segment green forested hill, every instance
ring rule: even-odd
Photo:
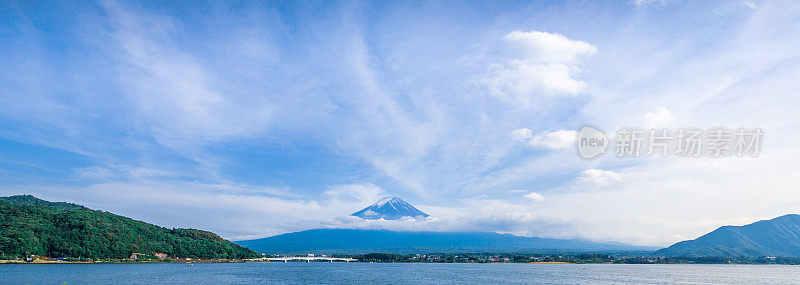
[[[44,256],[101,259],[117,259],[128,258],[133,252],[146,253],[165,253],[170,256],[208,259],[213,258],[250,258],[260,256],[253,251],[225,240],[213,233],[194,229],[169,229],[106,212],[93,210],[74,204],[60,202],[56,203],[46,201],[28,195],[22,196],[0,197],[0,258],[23,257],[26,253]]]

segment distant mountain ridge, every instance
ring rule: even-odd
[[[419,210],[410,204],[397,197],[386,197],[379,200],[375,203],[359,211],[350,215],[365,219],[372,220],[384,219],[387,220],[396,220],[404,217],[419,218],[424,218],[429,217],[429,215]]]
[[[556,251],[651,251],[656,248],[635,246],[616,243],[598,243],[584,240],[570,239],[553,239],[534,237],[525,237],[506,234],[471,232],[410,232],[378,230],[344,229],[315,229],[275,236],[261,239],[240,241],[235,242],[261,253],[274,254],[303,254],[307,253],[346,254],[357,254],[377,252],[404,253],[456,253],[479,252],[534,252],[551,250]]]
[[[257,253],[230,242],[211,232],[193,229],[169,229],[107,212],[94,210],[79,205],[62,202],[50,202],[28,195],[0,197],[0,258],[20,258],[30,254],[43,256],[100,259],[127,259],[133,252],[146,254],[163,253],[173,257],[209,258],[248,258],[259,257]]]
[[[768,220],[764,220],[741,226],[724,226],[696,239],[679,242],[669,247],[656,251],[656,255],[667,256],[696,257],[800,257],[800,215],[790,214]]]

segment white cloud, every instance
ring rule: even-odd
[[[540,194],[535,192],[532,192],[525,195],[524,194],[524,198],[535,202],[540,202],[544,201],[545,197],[544,196]]]
[[[104,181],[109,181],[118,179],[139,178],[149,178],[173,176],[174,173],[158,169],[139,167],[135,167],[128,165],[113,165],[104,167],[94,166],[75,169],[75,173],[79,176],[83,178]]]
[[[546,132],[538,133],[531,138],[529,142],[529,145],[535,148],[543,148],[555,150],[561,150],[573,148],[575,145],[575,140],[577,135],[576,131],[570,130],[559,130],[551,132]]]
[[[511,137],[516,140],[524,140],[531,139],[533,136],[532,130],[525,128],[520,128],[522,129],[517,129],[511,132]]]
[[[577,66],[581,58],[595,54],[598,50],[594,46],[582,41],[571,40],[562,35],[538,31],[525,32],[515,31],[508,34],[504,39],[506,43],[517,56],[492,65],[490,73],[479,81],[487,87],[490,94],[503,101],[520,105],[526,108],[531,106],[536,98],[545,95],[577,95],[588,85],[576,78],[583,70]]]
[[[575,95],[588,86],[587,84],[574,78],[573,75],[581,72],[581,69],[561,63],[534,64],[524,61],[512,61],[506,65],[495,70],[492,78],[484,81],[489,88],[491,94],[505,101],[515,101],[524,105],[528,106],[533,103],[533,98],[543,95],[562,94]]]
[[[323,196],[333,200],[342,201],[366,203],[368,205],[382,198],[387,196],[384,190],[377,186],[369,183],[360,183],[358,184],[354,184],[336,185],[327,190],[322,193]]]
[[[594,184],[607,184],[613,182],[617,182],[622,180],[622,177],[618,173],[611,171],[596,169],[589,169],[582,171],[578,181],[593,183]]]
[[[664,5],[662,4],[666,4],[667,0],[632,0],[628,2],[628,4],[633,5],[639,7],[653,4],[658,3]]]
[[[597,47],[582,41],[572,40],[564,36],[559,34],[537,31],[526,32],[518,31],[513,31],[503,39],[508,42],[515,48],[519,49],[522,59],[527,61],[541,63],[551,63],[574,64],[578,62],[581,57],[589,56],[597,53]]]
[[[666,107],[660,106],[654,110],[650,112],[645,113],[644,118],[644,123],[646,128],[662,128],[670,126],[675,120],[675,117]]]

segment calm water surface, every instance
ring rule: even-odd
[[[309,263],[292,262],[282,263],[196,264],[192,267],[181,264],[0,264],[0,283],[5,284],[135,284],[186,283],[241,284],[260,283],[293,284],[492,284],[500,283],[523,284],[537,283],[556,284],[612,284],[628,283],[653,284],[800,284],[800,266],[746,265],[617,265],[605,264],[587,265],[565,264],[422,264],[402,263],[398,264],[340,263]]]

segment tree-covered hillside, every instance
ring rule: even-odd
[[[165,253],[170,256],[208,259],[213,258],[250,258],[260,256],[253,251],[225,240],[213,233],[194,229],[169,229],[106,212],[93,210],[75,204],[49,202],[30,196],[0,197],[0,258],[10,258],[21,257],[28,253],[42,256],[102,259],[118,259],[127,258],[133,253]]]

